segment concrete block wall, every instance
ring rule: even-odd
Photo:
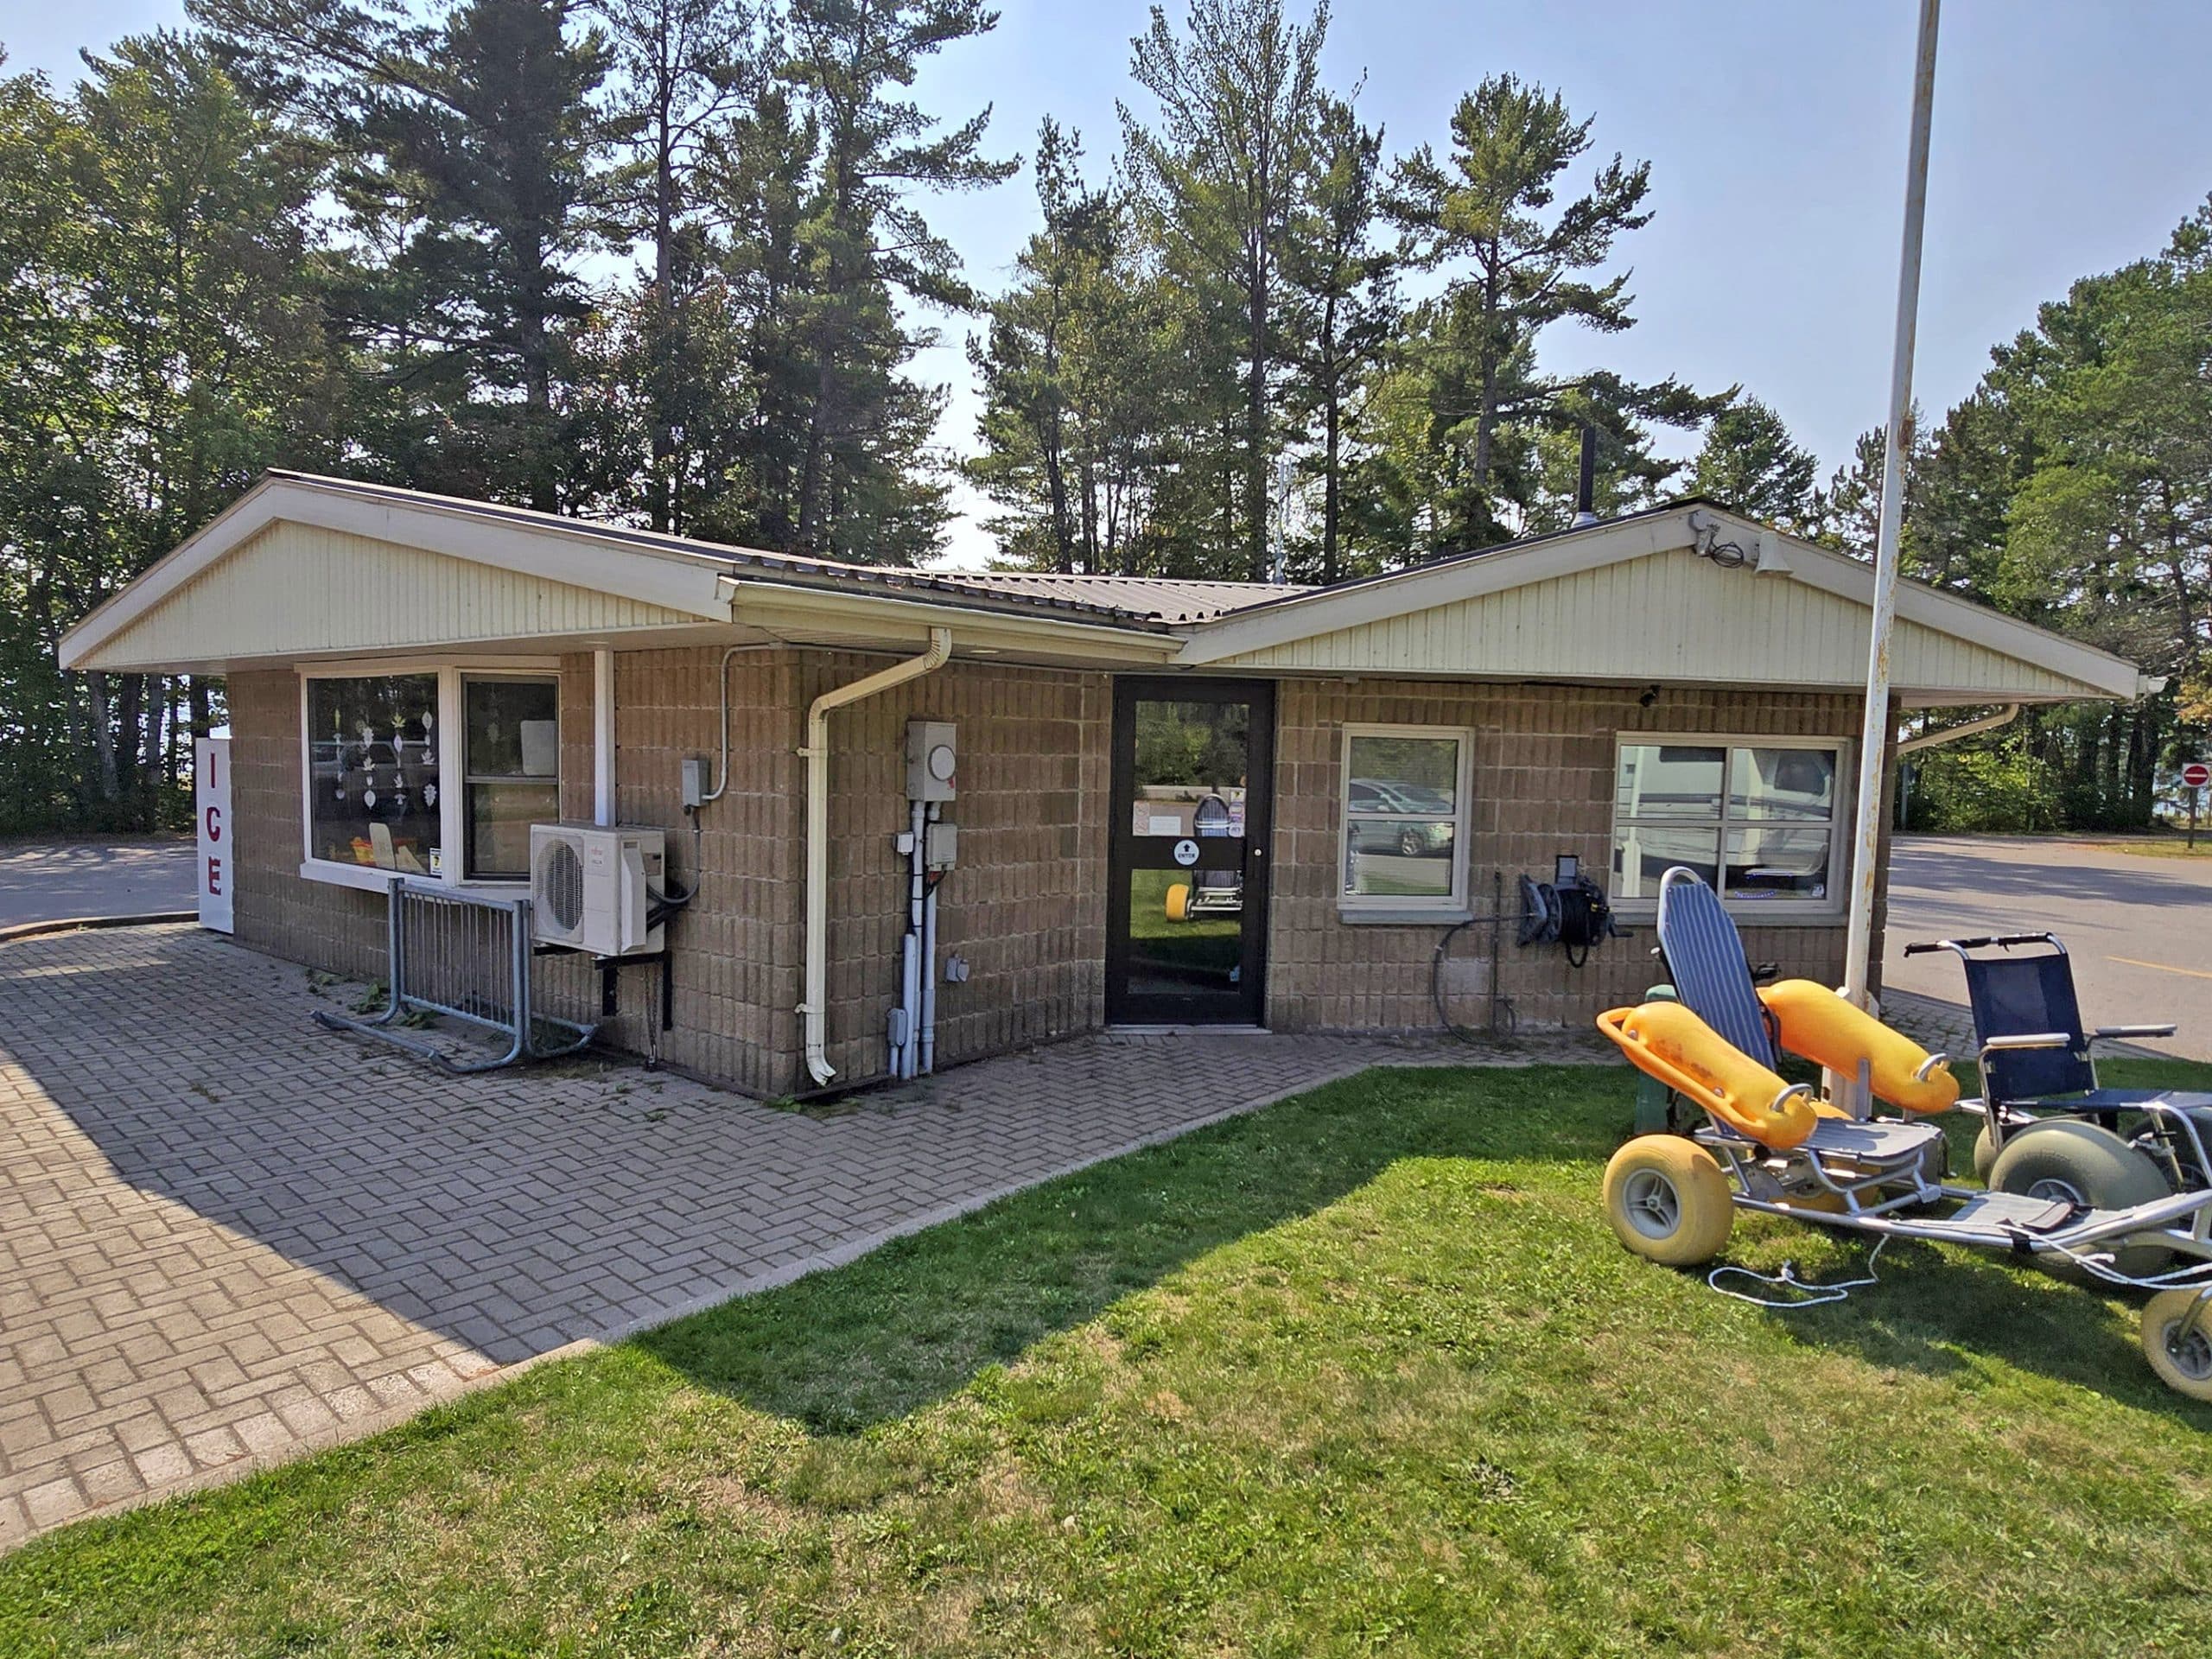
[[[1103,1022],[1107,799],[1112,682],[1101,674],[955,662],[938,672],[832,715],[829,1058],[843,1079],[876,1076],[886,1065],[886,1018],[898,1000],[900,940],[907,912],[907,873],[893,840],[906,827],[905,729],[910,718],[952,721],[957,726],[957,798],[944,812],[958,826],[958,863],[939,888],[938,961],[958,953],[971,969],[966,983],[939,983],[937,1061],[940,1065],[1097,1027]],[[890,658],[810,652],[800,675],[798,713],[819,693],[884,667]]]
[[[667,830],[670,878],[679,888],[697,888],[692,905],[670,925],[674,1029],[658,1034],[658,969],[642,966],[621,971],[619,1014],[607,1034],[622,1047],[661,1057],[757,1094],[779,1096],[798,1087],[800,1043],[797,1016],[802,964],[798,652],[743,651],[729,661],[730,769],[722,797],[700,810],[696,846],[681,803],[681,764],[685,756],[705,755],[720,784],[720,647],[616,652],[614,655],[616,819],[624,823],[658,825]],[[577,791],[575,817],[589,817],[591,789],[589,658],[569,680],[582,686],[580,755],[567,768],[564,791]]]
[[[232,742],[235,863],[234,936],[241,944],[333,972],[374,981],[385,977],[386,903],[381,895],[304,880],[297,874],[303,857],[301,681],[294,671],[283,670],[232,673],[226,682]]]
[[[1499,961],[1490,961],[1490,927],[1479,921],[1454,941],[1446,976],[1447,1005],[1456,1021],[1481,1024],[1492,973],[1524,1026],[1580,1024],[1604,1007],[1635,1001],[1656,976],[1648,925],[1602,945],[1578,971],[1556,946],[1521,949],[1512,943],[1521,873],[1548,879],[1557,853],[1575,852],[1593,874],[1610,865],[1615,737],[1625,731],[1857,737],[1858,702],[1850,697],[1668,688],[1647,708],[1635,689],[1333,679],[1284,679],[1278,689],[1277,805],[1268,959],[1268,1025],[1279,1030],[1409,1029],[1436,1027],[1430,976],[1444,925],[1346,922],[1338,907],[1343,728],[1349,722],[1471,728],[1475,748],[1467,858],[1474,909],[1488,916],[1494,871],[1503,872],[1507,918]],[[1790,973],[1835,982],[1842,970],[1846,931],[1840,924],[1747,928],[1748,948]]]
[[[1493,870],[1506,874],[1507,944],[1493,964],[1484,923],[1459,936],[1446,980],[1453,1016],[1479,1024],[1493,972],[1525,1025],[1580,1024],[1603,1006],[1633,1000],[1655,976],[1648,926],[1603,946],[1579,972],[1554,949],[1522,950],[1510,943],[1519,873],[1548,874],[1555,853],[1573,850],[1597,871],[1609,862],[1614,736],[1624,730],[1856,736],[1853,698],[1668,689],[1647,709],[1635,689],[1286,678],[1279,686],[1268,1010],[1275,1029],[1423,1029],[1436,1025],[1429,981],[1441,926],[1347,923],[1337,907],[1342,728],[1347,721],[1466,727],[1476,734],[1468,859],[1474,905],[1487,912]],[[885,1017],[897,997],[906,884],[892,839],[904,826],[904,730],[910,717],[958,725],[960,863],[940,890],[939,956],[967,959],[969,981],[939,985],[938,1061],[943,1065],[1103,1024],[1112,680],[1107,674],[963,663],[832,715],[830,1056],[844,1082],[875,1077],[886,1065]],[[668,829],[672,879],[699,894],[674,927],[675,1029],[658,1033],[658,978],[649,968],[625,971],[613,1040],[771,1097],[805,1088],[798,1006],[803,982],[803,780],[798,751],[810,698],[886,664],[885,656],[777,649],[732,659],[729,786],[702,815],[696,852],[680,804],[680,762],[688,754],[719,756],[717,647],[616,652],[618,817]],[[383,976],[382,898],[300,879],[298,679],[282,670],[231,677],[240,942],[340,973]],[[579,653],[563,661],[563,815],[587,819],[592,811],[591,658]],[[1843,927],[1825,924],[1748,929],[1751,950],[1793,972],[1834,982],[1842,971]],[[581,962],[546,959],[536,982],[546,1011],[598,1018],[597,980]]]

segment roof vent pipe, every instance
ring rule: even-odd
[[[1579,474],[1573,528],[1580,529],[1597,524],[1599,521],[1594,511],[1594,499],[1597,432],[1594,426],[1586,422],[1581,427]]]

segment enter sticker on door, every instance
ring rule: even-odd
[[[1178,864],[1185,868],[1195,866],[1199,855],[1199,847],[1195,840],[1185,838],[1178,841],[1173,849],[1173,855]]]

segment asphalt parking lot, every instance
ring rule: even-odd
[[[0,843],[0,929],[24,924],[75,918],[186,912],[196,906],[194,844],[188,837],[147,838]]]
[[[1907,958],[1902,950],[1909,941],[2044,930],[2059,936],[2071,955],[2085,1020],[2092,1026],[2176,1021],[2177,1034],[2145,1046],[2181,1058],[2212,1061],[2212,860],[2193,861],[2102,850],[2081,842],[2045,838],[1900,837],[1894,854],[1884,983],[1958,1004],[1967,1000],[1960,964],[1948,952]]]

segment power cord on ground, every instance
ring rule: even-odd
[[[1880,1282],[1874,1268],[1891,1239],[1886,1236],[1878,1239],[1867,1259],[1867,1277],[1813,1285],[1796,1278],[1794,1262],[1786,1262],[1779,1274],[1767,1275],[1743,1267],[1726,1265],[1713,1268],[1707,1275],[1708,1287],[1725,1296],[1760,1307],[1781,1311],[1793,1311],[1847,1301],[1852,1290],[1874,1286]],[[1796,1293],[1791,1299],[1774,1299],[1726,1288],[1720,1283],[1723,1275],[1738,1275],[1773,1287]]]

